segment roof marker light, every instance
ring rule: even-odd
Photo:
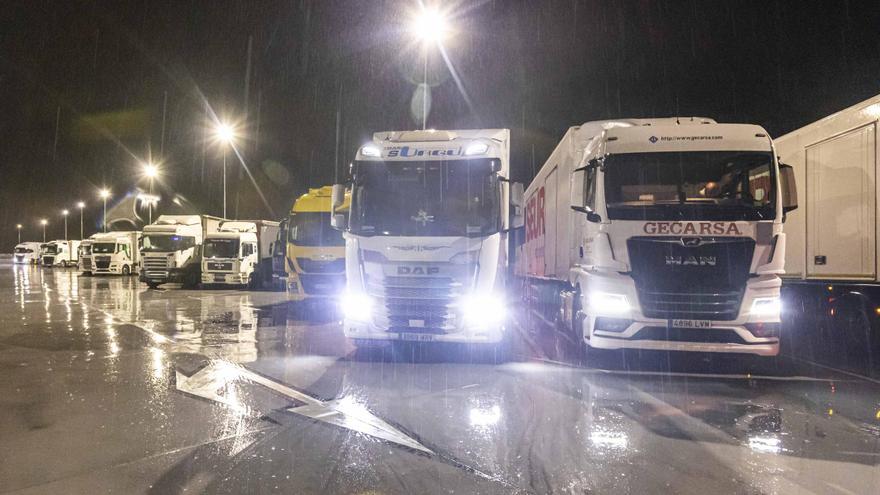
[[[481,155],[487,153],[489,146],[484,143],[476,142],[478,143],[473,143],[468,146],[465,150],[465,156]]]

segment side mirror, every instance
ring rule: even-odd
[[[570,205],[573,210],[582,212],[586,212],[584,194],[585,188],[586,168],[580,168],[573,171],[570,177]]]
[[[798,208],[798,203],[796,183],[794,175],[794,170],[790,165],[784,164],[780,164],[779,166],[781,190],[781,196],[783,209],[783,213],[787,213]]]
[[[344,203],[345,185],[343,184],[335,184],[332,186],[331,197],[331,212],[335,212],[336,209]]]
[[[510,194],[511,216],[511,225],[514,229],[524,227],[524,185],[521,183],[515,182],[510,184]]]
[[[331,227],[336,230],[344,230],[347,228],[345,215],[341,213],[333,213],[331,216]]]

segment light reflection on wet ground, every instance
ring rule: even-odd
[[[782,359],[760,364],[734,357],[679,356],[655,353],[606,355],[584,367],[557,336],[525,327],[526,339],[516,339],[514,361],[497,365],[489,354],[449,347],[435,349],[413,346],[356,352],[345,340],[331,313],[319,311],[306,321],[288,313],[282,295],[268,292],[148,290],[133,279],[80,277],[71,271],[0,265],[0,491],[31,493],[118,492],[182,493],[186,492],[389,493],[620,493],[875,493],[880,480],[880,385]],[[341,400],[346,408],[371,413],[431,451],[427,454],[347,428],[284,411],[301,403],[250,381],[230,379],[217,389],[224,404],[176,390],[176,372],[192,376],[209,363],[254,373],[322,402]]]

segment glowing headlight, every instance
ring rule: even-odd
[[[483,327],[501,323],[505,317],[506,313],[506,308],[503,300],[500,296],[485,294],[474,294],[465,298],[462,302],[461,306],[464,319],[466,325],[474,327]]]
[[[473,143],[468,146],[465,150],[465,156],[481,155],[486,153],[490,147],[487,144],[478,142],[477,143]]]
[[[601,292],[592,292],[589,297],[589,301],[592,311],[607,315],[612,314],[622,314],[631,312],[631,307],[625,295]]]
[[[750,312],[751,316],[768,317],[779,317],[782,310],[782,304],[779,297],[768,297],[764,298],[756,298],[753,302]]]
[[[366,145],[361,148],[361,154],[366,157],[381,157],[381,150],[379,147],[371,145]]]
[[[341,297],[340,302],[341,308],[345,318],[360,321],[366,321],[370,319],[372,311],[372,302],[371,298],[364,294],[358,293],[347,293]]]

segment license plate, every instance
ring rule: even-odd
[[[420,319],[412,319],[408,320],[409,327],[416,328],[424,328],[425,326],[425,321]]]
[[[696,320],[678,319],[674,319],[669,321],[669,327],[674,328],[690,328],[695,329],[712,328],[712,321],[708,320]]]
[[[399,337],[403,340],[425,342],[429,342],[434,340],[434,336],[430,334],[410,333],[401,333]]]

